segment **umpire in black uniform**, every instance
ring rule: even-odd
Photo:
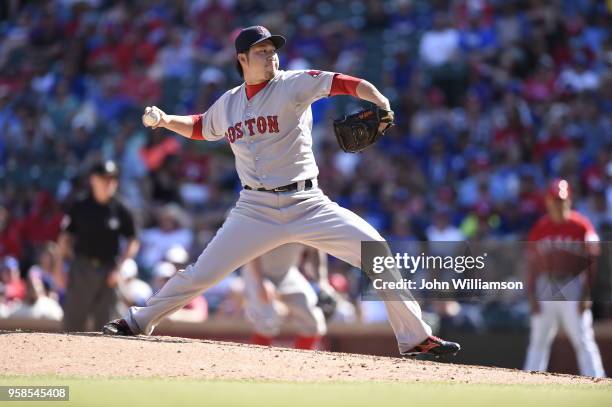
[[[62,258],[71,257],[64,307],[63,327],[65,331],[84,331],[88,316],[93,315],[95,329],[102,327],[107,321],[116,317],[118,300],[116,287],[119,279],[119,269],[124,260],[135,256],[139,248],[133,216],[130,212],[115,196],[118,185],[118,167],[112,160],[95,163],[89,174],[90,193],[75,203],[65,216],[59,240],[60,254]],[[120,244],[123,237],[125,245]]]

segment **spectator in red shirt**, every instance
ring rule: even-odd
[[[122,76],[121,89],[124,95],[135,103],[139,105],[155,104],[159,102],[161,94],[160,89],[161,87],[159,81],[150,74],[147,67],[143,61],[137,59],[132,69]]]
[[[17,260],[13,257],[7,256],[0,261],[0,282],[4,287],[4,295],[7,302],[11,302],[17,300],[21,300],[25,297],[26,291],[26,285],[20,275],[19,264]]]
[[[21,257],[23,249],[22,245],[23,237],[23,231],[22,222],[12,218],[7,208],[0,206],[0,256],[12,256],[17,258]]]
[[[494,131],[492,143],[493,148],[497,150],[504,150],[519,146],[523,160],[527,160],[531,156],[534,142],[534,133],[530,122],[529,113],[527,106],[524,102],[511,95],[506,95],[504,114],[505,122]]]
[[[565,151],[571,147],[571,143],[568,137],[563,131],[560,121],[554,118],[548,125],[541,140],[536,143],[535,148],[535,157],[540,160],[544,160],[553,158],[557,155]]]
[[[42,191],[37,194],[29,214],[24,221],[23,229],[24,239],[30,244],[37,246],[41,246],[50,241],[55,241],[59,235],[61,223],[64,215],[60,209],[58,204],[48,191]]]
[[[541,58],[541,59],[537,69],[525,82],[523,94],[526,99],[531,102],[548,102],[555,96],[557,77],[554,67],[554,63],[548,55]]]

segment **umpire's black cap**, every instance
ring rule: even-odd
[[[236,53],[244,53],[248,51],[250,47],[266,40],[271,40],[277,50],[279,49],[285,44],[286,40],[282,35],[272,35],[268,29],[262,26],[251,26],[241,30],[235,41]]]
[[[96,175],[110,177],[114,177],[114,178],[118,177],[119,169],[117,165],[114,161],[110,160],[105,160],[97,162],[91,167],[90,171],[90,175]]]

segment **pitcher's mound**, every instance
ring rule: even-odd
[[[612,384],[610,379],[594,379],[568,375],[527,373],[516,370],[472,366],[340,353],[304,351],[281,348],[273,348],[241,344],[169,337],[109,337],[96,333],[61,334],[53,333],[33,333],[0,331],[0,375],[56,375],[82,377],[183,377],[207,379],[235,380],[318,381],[381,381],[483,383],[512,384],[566,384],[593,383]]]

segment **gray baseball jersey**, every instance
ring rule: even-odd
[[[310,106],[314,101],[329,95],[334,73],[321,71],[279,71],[275,77],[260,91],[249,100],[246,96],[245,84],[229,90],[214,103],[202,117],[202,135],[207,140],[218,140],[225,137],[229,141],[235,157],[237,171],[242,184],[255,188],[265,187],[269,189],[317,177],[318,171],[312,150],[312,114]]]

